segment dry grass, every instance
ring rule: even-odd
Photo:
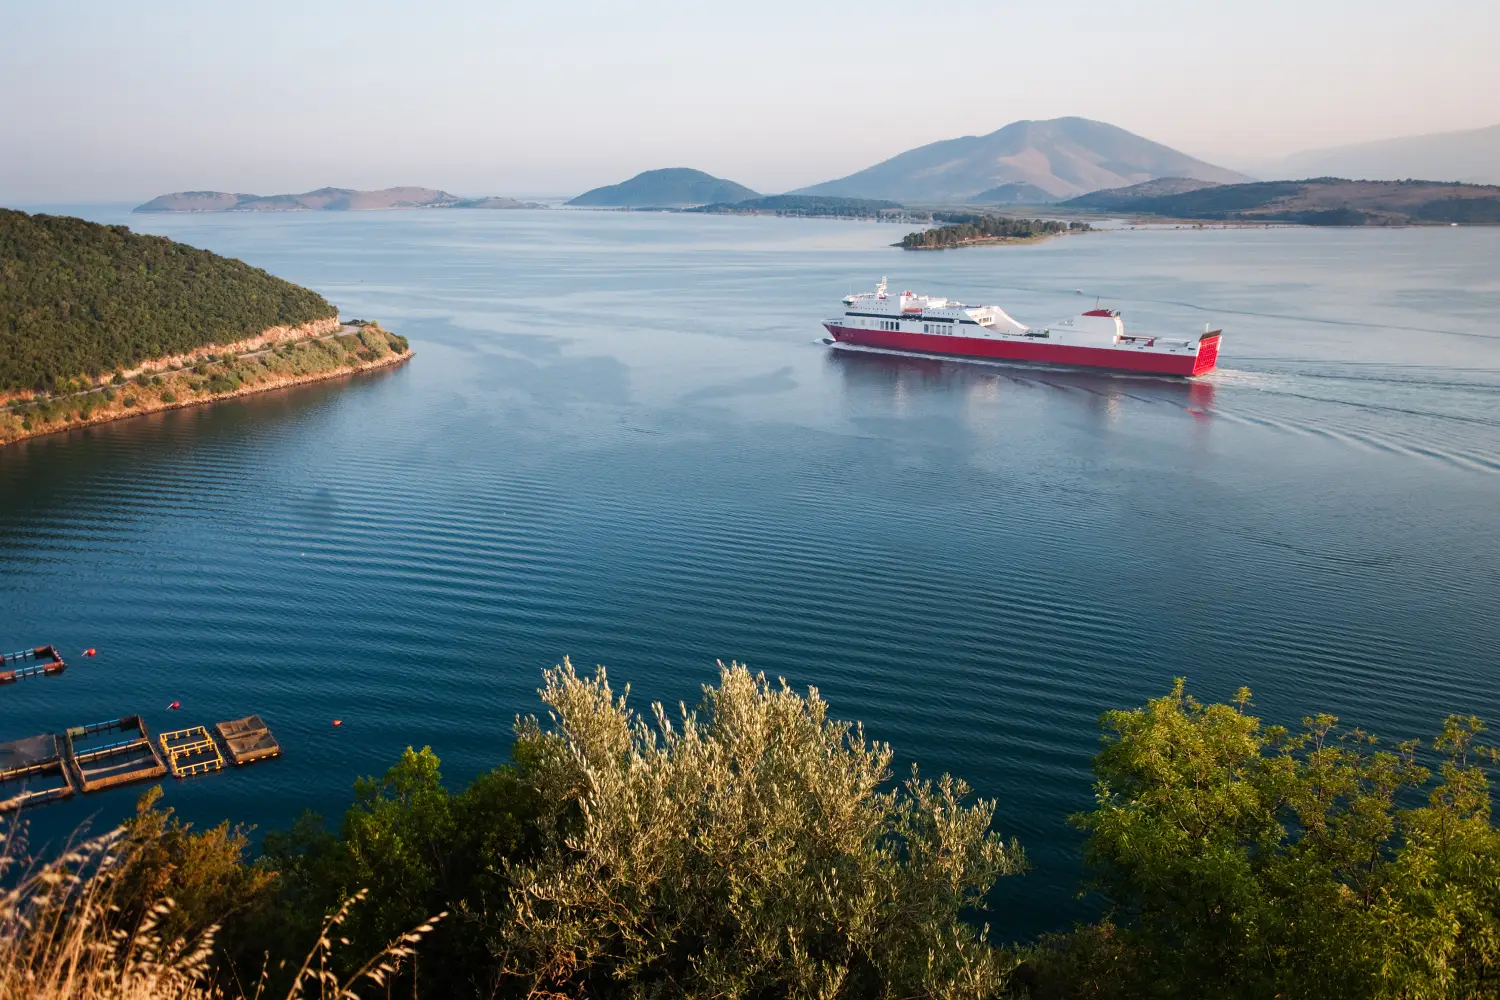
[[[136,925],[129,928],[121,897],[123,879],[136,846],[129,843],[123,828],[72,845],[53,861],[36,864],[25,857],[19,823],[0,835],[0,885],[9,887],[0,894],[0,1000],[207,1000],[231,996],[211,984],[216,926],[188,939],[164,940],[158,929],[175,905],[170,896],[152,901]],[[373,990],[384,996],[392,978],[443,914],[396,938],[355,972],[341,979],[330,970],[330,956],[348,940],[338,935],[339,927],[365,895],[362,890],[329,915],[294,979],[285,1000],[355,1000]],[[255,1000],[267,1000],[265,971],[249,996]]]

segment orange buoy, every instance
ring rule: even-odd
[[[335,719],[331,721],[333,726],[337,727],[342,725],[342,719]]]
[[[168,710],[178,710],[180,707],[180,701],[174,701],[168,706]]]

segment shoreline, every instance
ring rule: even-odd
[[[415,352],[408,347],[367,360],[362,359],[352,364],[341,364],[329,369],[294,374],[274,375],[259,381],[216,392],[194,392],[191,398],[177,398],[175,391],[169,388],[174,398],[169,402],[158,397],[141,399],[129,408],[110,399],[103,408],[89,412],[88,417],[65,416],[63,420],[28,429],[23,427],[7,428],[0,423],[0,455],[6,446],[48,435],[170,410],[182,409],[278,389],[288,388],[399,365],[413,357]],[[179,384],[194,374],[188,370],[169,372],[174,377],[170,385],[189,391]],[[137,387],[132,383],[113,387],[118,393],[129,393]],[[102,390],[96,389],[79,395],[92,395]],[[0,417],[16,415],[0,410]],[[312,343],[311,338],[297,343]]]
[[[1068,233],[1048,233],[1025,237],[993,237],[964,241],[948,245],[910,246],[899,243],[890,245],[909,251],[939,251],[984,246],[1017,245],[1035,245],[1059,237],[1069,235]]]

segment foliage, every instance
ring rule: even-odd
[[[1412,221],[1475,224],[1500,223],[1500,188],[1451,182],[1415,181],[1361,181],[1324,177],[1297,181],[1272,181],[1207,186],[1185,191],[1142,195],[1146,185],[1094,192],[1062,203],[1069,208],[1151,214],[1178,219],[1236,220],[1334,226],[1405,224]]]
[[[408,350],[408,341],[373,324],[365,324],[356,335],[311,338],[278,344],[274,350],[234,357],[230,351],[181,371],[169,370],[163,375],[137,374],[133,383],[144,392],[135,392],[118,400],[112,389],[82,389],[78,380],[64,380],[67,394],[47,399],[39,397],[0,407],[0,444],[26,431],[48,431],[67,425],[70,420],[105,419],[125,415],[131,409],[153,410],[192,398],[190,392],[213,397],[259,386],[269,387],[309,376],[332,373]]]
[[[931,249],[956,246],[979,241],[1006,239],[1025,239],[1037,236],[1090,229],[1086,223],[1033,219],[1018,219],[995,215],[982,215],[971,213],[935,212],[932,219],[950,224],[908,234],[899,245],[907,249]]]
[[[489,995],[498,977],[488,941],[503,929],[511,883],[507,866],[533,853],[539,840],[532,823],[539,810],[536,794],[508,765],[482,775],[459,794],[450,793],[441,783],[438,759],[429,748],[407,751],[382,779],[361,778],[337,836],[329,832],[318,817],[308,813],[289,831],[267,834],[261,865],[278,872],[277,891],[268,911],[243,930],[240,964],[254,959],[263,948],[280,957],[315,931],[322,914],[363,892],[366,899],[342,927],[352,944],[347,955],[367,954],[435,912],[449,911],[449,917],[426,943],[418,969],[422,994],[440,996]],[[346,975],[353,969],[336,959],[332,968]]]
[[[44,1000],[214,1000],[228,995],[267,998],[269,985],[264,977],[218,989],[210,981],[217,925],[192,928],[180,902],[163,890],[207,889],[206,895],[188,903],[189,907],[209,897],[231,898],[245,886],[207,885],[204,876],[267,879],[242,863],[243,838],[223,828],[197,835],[154,806],[161,789],[142,797],[136,819],[108,834],[72,845],[56,860],[36,866],[14,851],[20,824],[12,825],[10,837],[0,836],[0,877],[21,873],[9,890],[0,893],[0,996]],[[365,895],[360,892],[322,920],[300,965],[289,974],[285,1000],[358,1000],[357,987],[386,986],[444,914],[438,914],[397,935],[344,976],[329,968],[348,941],[335,933]]]
[[[1103,920],[1014,949],[994,948],[977,922],[999,878],[1025,866],[1019,848],[989,830],[995,807],[949,777],[891,782],[891,749],[866,740],[859,726],[830,720],[816,689],[802,695],[737,665],[725,666],[696,709],[637,716],[603,673],[580,677],[567,662],[543,675],[547,720],[518,719],[511,762],[450,793],[431,749],[410,750],[382,777],[361,779],[337,833],[312,816],[266,838],[263,857],[247,864],[245,835],[224,825],[200,831],[181,824],[148,793],[125,830],[71,853],[0,900],[0,995],[202,997],[206,978],[228,995],[593,997],[880,998],[910,997],[1157,998],[1500,998],[1500,833],[1492,823],[1487,767],[1497,761],[1478,718],[1451,716],[1428,748],[1409,741],[1389,747],[1328,715],[1309,716],[1295,732],[1254,717],[1248,689],[1227,704],[1200,704],[1179,680],[1165,697],[1103,716],[1094,809],[1073,819],[1085,831],[1089,889],[1108,906]],[[87,989],[58,986],[68,962],[95,978]],[[108,874],[94,889],[87,868]]]
[[[1416,214],[1417,218],[1425,221],[1476,224],[1500,224],[1500,197],[1480,198],[1461,198],[1451,197],[1433,200],[1420,207]]]
[[[1003,984],[1008,964],[960,914],[979,905],[998,877],[1022,870],[1021,853],[989,830],[994,802],[965,803],[968,787],[946,776],[933,783],[917,776],[889,789],[891,749],[865,740],[861,728],[830,720],[815,688],[803,696],[736,665],[724,668],[695,713],[682,708],[675,724],[657,704],[650,725],[616,698],[602,669],[583,679],[566,663],[546,673],[542,695],[554,724],[546,730],[533,718],[518,725],[518,755],[541,796],[546,839],[535,860],[518,868],[514,924],[502,942],[507,970],[527,983],[533,995],[709,997],[987,997]]]
[[[337,314],[335,309],[319,295],[240,262],[159,237],[133,234],[126,227],[100,225],[69,217],[40,215],[0,209],[0,389],[51,388],[57,380],[130,367],[147,359],[186,352],[209,344],[231,343],[280,325],[295,325]]]
[[[1482,765],[1496,756],[1480,739],[1484,726],[1475,718],[1449,717],[1432,747],[1440,761],[1435,784],[1414,740],[1387,749],[1358,729],[1343,729],[1332,715],[1313,715],[1296,734],[1248,715],[1249,692],[1243,688],[1233,705],[1204,705],[1187,695],[1180,679],[1169,694],[1140,709],[1106,713],[1104,744],[1096,760],[1096,809],[1075,819],[1088,835],[1085,857],[1116,921],[1049,944],[1033,956],[1043,979],[1067,985],[1057,995],[1197,997],[1492,997],[1500,995],[1500,834],[1491,823],[1488,781]],[[1426,804],[1408,801],[1425,788]]]
[[[122,843],[126,859],[120,870],[121,887],[119,920],[128,927],[146,918],[150,906],[164,898],[172,898],[175,906],[156,920],[160,933],[169,940],[190,939],[220,925],[229,917],[261,904],[274,876],[245,862],[249,842],[245,830],[230,827],[227,821],[198,833],[175,817],[172,810],[158,807],[162,789],[157,785],[139,798],[136,815],[124,826]]]

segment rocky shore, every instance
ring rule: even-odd
[[[341,324],[334,318],[292,328],[275,327],[235,344],[204,348],[184,355],[153,360],[126,372],[117,372],[96,384],[72,393],[28,396],[0,405],[0,446],[32,437],[169,409],[175,409],[402,364],[414,354],[405,339],[371,323]]]

